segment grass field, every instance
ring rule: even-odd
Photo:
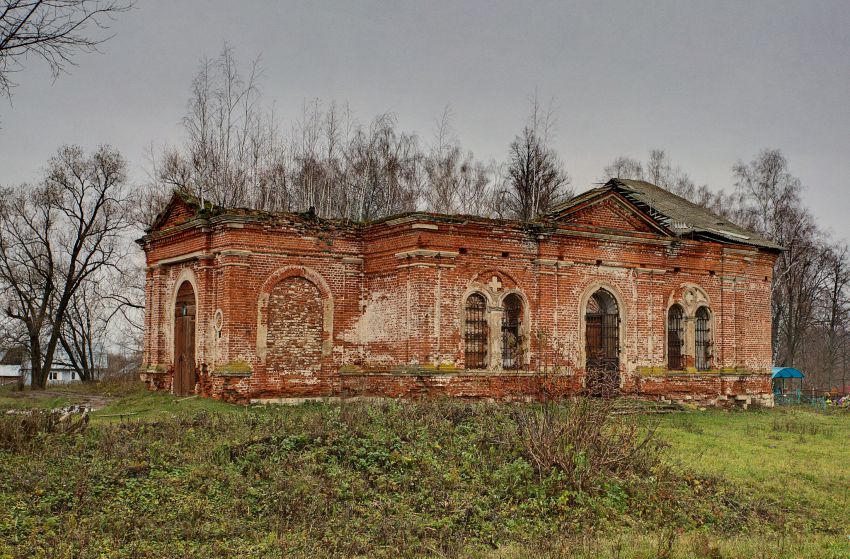
[[[0,389],[0,408],[48,407],[93,401],[106,406],[94,412],[88,428],[78,434],[38,434],[23,442],[2,437],[22,416],[0,415],[0,557],[500,557],[723,558],[850,557],[850,420],[848,412],[818,413],[801,409],[739,412],[706,411],[634,418],[645,429],[654,429],[665,446],[649,471],[605,477],[586,490],[572,488],[557,469],[544,473],[534,468],[517,434],[517,406],[452,402],[312,404],[290,407],[246,407],[144,392],[134,384],[110,384],[93,387],[74,386],[42,397]]]

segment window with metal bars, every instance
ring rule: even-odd
[[[709,370],[711,366],[711,349],[710,312],[706,307],[700,307],[697,311],[695,317],[695,365],[698,370],[702,371]]]
[[[683,315],[684,315],[682,307],[675,303],[668,311],[667,338],[668,366],[669,370],[680,370],[684,369],[683,351],[684,340]]]
[[[473,293],[467,298],[465,306],[465,369],[482,369],[486,368],[488,337],[486,314],[486,299],[479,293]]]
[[[588,302],[585,318],[585,326],[587,369],[617,370],[619,366],[619,329],[620,321],[618,305],[613,295],[603,288],[594,293]]]
[[[504,299],[501,332],[502,330],[502,365],[504,369],[520,369],[522,366],[522,347],[521,330],[522,300],[517,294],[510,294]]]

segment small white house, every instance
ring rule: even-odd
[[[25,352],[15,348],[4,351],[0,357],[0,385],[18,381],[19,375],[24,374],[24,384],[30,384],[30,372],[29,363],[25,356]],[[70,365],[70,361],[65,353],[61,348],[57,348],[52,367],[47,380],[47,384],[65,384],[82,381],[76,370]],[[99,365],[97,369],[101,374],[106,368],[106,353],[98,356],[97,361]]]

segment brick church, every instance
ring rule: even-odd
[[[177,193],[140,242],[147,256],[144,362],[141,375],[150,388],[241,402],[297,401],[315,398],[449,396],[503,400],[536,398],[544,385],[549,394],[595,393],[605,388],[636,397],[723,406],[756,404],[771,405],[771,273],[780,247],[650,183],[616,179],[578,196],[532,223],[467,216],[413,212],[366,223],[321,219],[313,215],[212,207]]]

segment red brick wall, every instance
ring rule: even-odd
[[[322,353],[322,303],[320,291],[312,282],[302,277],[290,277],[280,281],[271,291],[268,306],[268,327],[266,335],[267,352],[266,363],[267,376],[290,380],[290,384],[314,384],[321,369]]]
[[[364,394],[407,395],[441,392],[468,397],[523,397],[534,391],[531,371],[555,367],[565,392],[581,388],[584,375],[583,313],[587,298],[600,286],[615,294],[621,313],[621,374],[623,391],[655,397],[694,396],[680,387],[703,393],[706,402],[728,390],[749,394],[769,394],[769,382],[764,381],[771,368],[770,321],[770,280],[774,254],[743,246],[674,238],[635,229],[641,222],[634,216],[619,221],[611,216],[625,210],[612,201],[594,224],[592,206],[582,213],[581,222],[532,227],[514,222],[417,214],[370,225],[310,221],[294,215],[227,215],[191,221],[152,232],[144,241],[148,261],[145,351],[146,375],[159,388],[168,389],[173,350],[170,305],[179,282],[192,280],[198,287],[198,345],[199,391],[231,400]],[[492,347],[489,371],[464,372],[463,301],[474,290],[487,297],[491,337],[499,338],[501,304],[508,293],[517,293],[524,302],[523,329],[527,351],[525,374],[500,372],[498,347]],[[711,372],[670,375],[666,370],[666,313],[674,302],[686,307],[686,328],[693,328],[692,315],[701,304],[711,309],[714,346]],[[728,375],[746,379],[736,384],[724,384]]]

